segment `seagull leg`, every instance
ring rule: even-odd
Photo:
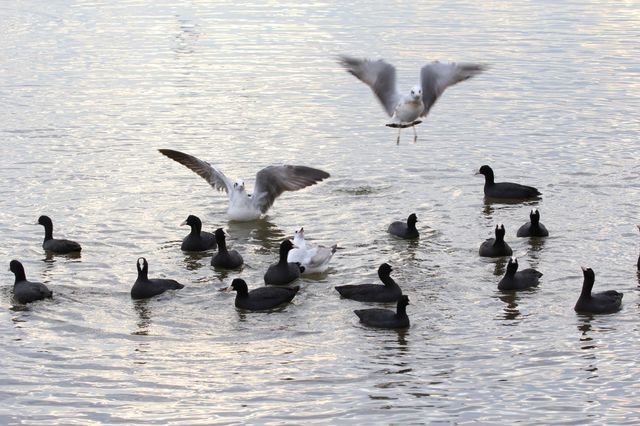
[[[412,127],[414,134],[414,143],[418,142],[417,141],[417,133],[415,127],[415,125],[412,126]]]
[[[400,133],[402,128],[400,127],[399,127],[397,139],[397,145],[399,145],[400,139]]]

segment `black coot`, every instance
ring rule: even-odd
[[[384,285],[374,284],[348,285],[334,287],[342,297],[363,302],[396,302],[402,295],[402,291],[396,282],[389,276],[393,268],[388,264],[383,262],[378,269],[378,276]]]
[[[398,237],[405,239],[415,239],[419,237],[419,232],[416,227],[417,217],[415,213],[411,213],[408,217],[406,222],[396,221],[390,224],[387,231],[391,234]]]
[[[137,265],[138,276],[134,284],[131,289],[131,299],[143,299],[152,297],[160,294],[168,290],[175,289],[181,289],[185,286],[172,279],[148,279],[148,262],[143,256],[137,260],[136,267]],[[142,261],[142,267],[140,264]]]
[[[45,230],[45,235],[42,247],[47,251],[58,254],[66,254],[81,251],[81,246],[77,242],[65,239],[54,239],[52,235],[53,231],[53,226],[52,221],[47,215],[41,215],[38,220],[38,224],[43,225]]]
[[[218,247],[218,252],[213,257],[211,261],[211,265],[218,268],[231,269],[238,269],[243,263],[243,257],[235,250],[227,250],[225,233],[222,228],[218,228],[215,232],[215,237]]]
[[[406,328],[410,326],[410,322],[406,312],[406,307],[409,303],[409,299],[407,295],[402,295],[397,303],[397,311],[395,312],[391,310],[376,308],[357,310],[353,311],[360,319],[363,324],[374,327],[395,329],[396,328]]]
[[[52,292],[43,284],[39,282],[32,282],[27,280],[23,265],[18,260],[12,260],[10,263],[10,271],[14,273],[15,277],[13,292],[14,292],[14,299],[19,303],[24,304],[43,299],[52,297]]]
[[[211,249],[215,249],[217,245],[215,236],[211,233],[202,231],[202,222],[196,215],[189,215],[185,221],[180,225],[182,226],[186,225],[190,226],[191,230],[190,234],[185,237],[182,242],[181,247],[182,251],[205,251]]]
[[[512,256],[512,250],[508,244],[504,241],[505,231],[504,225],[497,225],[495,229],[495,238],[491,238],[484,241],[481,245],[479,249],[479,255],[483,257],[493,257]]]
[[[504,182],[496,183],[494,180],[494,173],[490,166],[484,164],[479,170],[477,174],[482,174],[485,178],[484,193],[485,197],[496,199],[520,199],[537,198],[542,195],[536,188],[515,183],[509,182]]]
[[[539,279],[543,274],[533,268],[529,268],[519,271],[518,270],[518,262],[516,258],[511,258],[508,263],[505,275],[500,281],[498,285],[498,289],[503,290],[518,290],[539,286]]]
[[[237,292],[235,300],[235,306],[242,309],[251,310],[266,310],[274,308],[284,303],[290,302],[299,290],[300,286],[288,287],[273,287],[273,286],[257,288],[249,291],[246,282],[241,279],[237,278],[232,281],[231,288]]]
[[[549,233],[545,226],[540,222],[540,214],[537,209],[533,209],[530,213],[530,221],[524,224],[518,229],[517,233],[517,237],[545,237],[549,235]]]
[[[279,255],[279,261],[269,266],[268,270],[264,275],[264,280],[267,285],[286,285],[300,277],[301,274],[304,269],[299,263],[292,263],[287,260],[289,251],[294,247],[290,240],[286,239],[280,244]]]
[[[581,293],[575,305],[574,310],[579,313],[588,313],[599,314],[612,313],[620,310],[623,293],[612,290],[596,293],[592,293],[592,289],[595,279],[595,272],[590,268],[582,267],[584,279]]]

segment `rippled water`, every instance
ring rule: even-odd
[[[30,279],[44,282],[55,292],[55,299],[23,307],[11,305],[12,273],[3,271],[0,292],[0,424],[18,424],[404,423],[638,423],[640,312],[636,266],[640,237],[636,228],[640,197],[638,140],[640,7],[634,2],[501,2],[408,4],[356,2],[341,6],[324,3],[129,2],[7,2],[0,5],[0,150],[0,264],[20,258]],[[407,130],[399,146],[370,90],[339,68],[333,57],[340,53],[384,58],[396,64],[403,89],[415,84],[419,66],[432,59],[489,62],[490,72],[448,90],[419,129],[418,143]],[[244,177],[249,187],[258,168],[281,161],[327,169],[333,177],[317,186],[280,197],[264,221],[248,224],[226,222],[226,201],[195,174],[157,153],[158,147],[183,150],[215,164],[231,177]],[[262,285],[262,273],[276,257],[278,243],[302,225],[312,243],[341,245],[327,275],[300,280],[302,290],[291,305],[270,313],[242,313],[233,308],[233,294],[219,291],[240,275],[253,287]],[[361,327],[352,311],[364,305],[338,298],[334,285],[377,281],[376,270],[381,262],[393,264],[396,279],[410,297],[411,329],[399,333]],[[210,255],[192,256],[180,252],[180,240],[188,231],[178,226],[190,213],[202,217],[205,229],[229,228],[231,245],[244,255],[246,264],[240,273],[221,274],[209,266]],[[496,292],[505,262],[478,258],[476,249],[501,221],[522,267],[535,267],[544,273],[539,289],[514,295]],[[536,185],[545,195],[538,204],[484,204],[481,180],[472,174],[482,164],[492,164],[499,179]],[[591,318],[576,315],[572,308],[582,285],[581,264],[596,270],[596,288],[624,291],[623,310],[616,314]],[[186,288],[145,302],[133,303],[129,295],[138,256],[149,258],[151,276],[178,278]],[[56,234],[82,242],[82,257],[46,257],[41,248],[42,228],[33,224],[41,213],[53,217]],[[416,243],[393,240],[385,232],[387,224],[416,211],[422,238]],[[552,235],[541,244],[514,237],[535,205]]]

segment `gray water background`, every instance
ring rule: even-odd
[[[0,265],[0,424],[204,424],[325,423],[637,424],[640,420],[638,348],[640,312],[636,263],[640,245],[639,222],[640,7],[637,2],[445,2],[256,3],[128,0],[116,2],[10,1],[0,3]],[[396,65],[402,90],[416,84],[419,67],[432,60],[482,62],[491,65],[489,72],[447,90],[418,131],[417,144],[408,129],[397,146],[395,131],[384,126],[386,117],[367,87],[343,71],[334,61],[337,54],[385,58]],[[280,197],[263,221],[246,224],[227,222],[225,196],[214,192],[200,177],[156,152],[158,148],[180,149],[213,163],[233,179],[242,177],[251,188],[256,170],[273,163],[303,164],[327,170],[332,177],[319,185]],[[233,308],[233,294],[221,292],[237,275],[256,288],[268,264],[276,260],[278,243],[303,225],[311,243],[341,246],[327,274],[299,280],[302,289],[292,304],[272,313],[242,313]],[[338,298],[334,285],[377,282],[376,269],[384,261],[395,267],[393,275],[410,298],[411,328],[401,333],[361,327],[352,311],[367,305]],[[180,240],[188,231],[178,226],[190,213],[202,217],[206,231],[225,226],[231,234],[228,244],[242,253],[247,263],[241,272],[221,273],[208,266],[211,253],[196,257],[180,252]],[[502,222],[522,268],[532,266],[545,273],[538,290],[511,295],[496,291],[506,261],[478,258],[478,246]],[[533,184],[545,194],[537,204],[485,204],[476,171],[482,163],[492,165],[498,179]],[[622,310],[616,315],[581,317],[572,310],[582,284],[581,264],[596,271],[595,290],[616,289],[625,293]],[[149,259],[151,276],[176,278],[187,287],[139,304],[129,297],[139,255]],[[44,282],[54,291],[54,299],[23,307],[12,305],[10,259],[22,260],[29,279]],[[33,224],[41,213],[53,217],[55,235],[78,240],[84,246],[80,258],[47,257],[41,248],[43,228]],[[514,237],[532,207],[537,207],[552,236],[540,243]],[[420,241],[408,243],[388,237],[385,226],[414,212],[419,216]]]

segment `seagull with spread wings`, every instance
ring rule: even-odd
[[[271,207],[277,197],[285,191],[295,191],[317,183],[331,175],[321,170],[305,166],[293,165],[274,165],[266,167],[256,173],[255,186],[253,194],[248,194],[245,190],[244,182],[240,180],[234,183],[220,171],[207,162],[185,153],[167,149],[159,149],[162,154],[189,168],[203,178],[216,190],[227,192],[229,199],[229,206],[227,212],[231,220],[240,221],[249,221],[257,219]]]
[[[420,75],[420,84],[413,87],[408,95],[404,95],[399,91],[396,81],[396,68],[382,59],[378,60],[360,59],[347,56],[339,56],[339,63],[350,73],[369,86],[373,91],[392,120],[387,126],[398,128],[397,144],[400,139],[401,128],[412,127],[414,132],[414,143],[417,139],[415,125],[422,123],[421,117],[426,117],[432,107],[447,87],[468,79],[485,71],[488,67],[484,64],[466,63],[442,63],[436,60],[422,67]]]

